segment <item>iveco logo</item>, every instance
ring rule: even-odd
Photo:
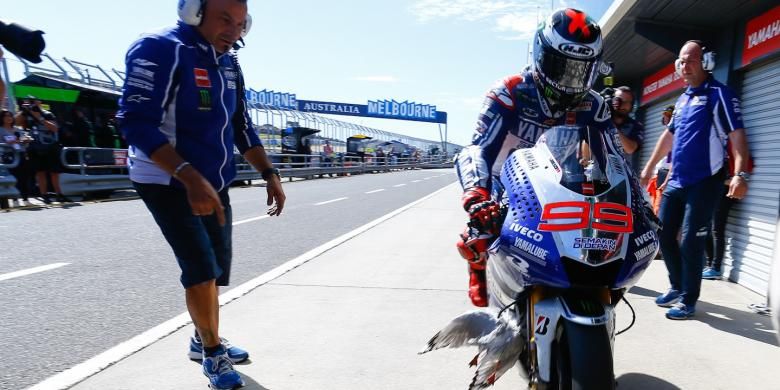
[[[593,56],[594,50],[588,46],[570,43],[567,43],[559,45],[559,50],[566,54],[576,57],[580,57],[584,58]]]

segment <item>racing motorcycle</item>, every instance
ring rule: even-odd
[[[547,130],[533,148],[515,150],[506,160],[501,171],[500,182],[493,185],[493,196],[500,200],[504,220],[500,234],[490,247],[487,268],[489,307],[460,314],[432,338],[423,353],[444,347],[477,346],[480,351],[470,363],[478,369],[468,389],[481,389],[489,386],[516,364],[532,389],[614,389],[613,349],[616,332],[615,308],[627,290],[637,282],[659,250],[657,226],[643,215],[641,199],[632,199],[627,165],[615,135],[576,126],[558,126]]]

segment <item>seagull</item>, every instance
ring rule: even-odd
[[[505,313],[499,318],[497,309],[491,308],[468,311],[458,316],[429,340],[426,348],[417,354],[422,354],[445,347],[456,348],[463,346],[478,346],[478,354],[469,362],[469,367],[476,366],[477,370],[468,390],[484,389],[493,385],[503,374],[517,363],[525,343],[518,322]]]

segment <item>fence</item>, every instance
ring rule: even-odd
[[[64,195],[79,195],[84,197],[99,196],[103,193],[132,188],[128,173],[127,162],[127,150],[123,149],[90,148],[84,147],[64,147],[61,152],[61,160],[67,171],[60,175],[60,185]],[[403,158],[395,156],[384,157],[366,156],[361,157],[336,154],[330,156],[270,153],[269,157],[276,167],[280,169],[282,177],[291,180],[295,178],[309,179],[326,175],[346,175],[409,169],[452,168],[452,163],[436,156],[414,157]],[[0,162],[0,198],[12,198],[18,196],[15,186],[16,181],[12,175],[8,174],[8,169],[18,165],[19,153],[13,153],[15,159],[8,163]],[[235,181],[249,182],[261,179],[260,174],[237,152],[234,156],[237,172]],[[0,144],[0,153],[12,150],[8,145]]]
[[[10,173],[10,169],[17,167],[20,162],[20,153],[11,146],[0,142],[0,199],[7,198],[14,198],[20,195],[16,187],[16,178]]]

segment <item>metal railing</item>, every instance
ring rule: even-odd
[[[3,143],[0,143],[0,198],[14,198],[20,195],[16,187],[17,179],[11,174],[10,169],[16,168],[20,163],[21,153],[11,145]]]
[[[269,157],[275,166],[280,169],[282,177],[291,180],[295,178],[308,179],[326,175],[336,175],[359,174],[408,169],[441,168],[451,167],[453,164],[435,156],[411,157],[388,156],[384,157],[335,154],[328,156],[321,154],[304,155],[296,154],[269,153]],[[66,171],[60,174],[60,185],[64,195],[80,195],[86,197],[93,193],[132,189],[132,184],[129,178],[127,165],[128,153],[127,149],[117,149],[82,147],[65,147],[61,149],[60,159]],[[0,162],[0,197],[18,197],[15,186],[16,180],[7,170],[19,164],[19,154],[8,145],[0,144],[0,156],[15,151],[13,161]],[[234,156],[237,173],[235,181],[246,181],[261,180],[261,175],[238,152]]]
[[[449,154],[460,149],[460,146],[447,142],[446,125],[444,135],[439,124],[439,140],[429,140],[334,119],[327,116],[305,111],[301,111],[260,103],[249,103],[249,114],[261,134],[269,136],[280,136],[282,130],[294,124],[321,131],[318,136],[332,141],[335,147],[345,147],[345,141],[348,137],[358,134],[370,136],[375,140],[388,141],[399,141],[427,152],[432,148],[437,147]],[[76,82],[99,88],[104,92],[117,95],[121,92],[121,86],[126,77],[125,72],[114,68],[106,69],[97,64],[91,64],[64,57],[60,60],[54,58],[45,52],[41,57],[46,60],[41,64],[33,64],[19,57],[16,57],[23,66],[25,76],[38,75],[68,82]],[[0,57],[0,65],[5,67],[6,59]],[[9,100],[14,98],[9,95]]]

